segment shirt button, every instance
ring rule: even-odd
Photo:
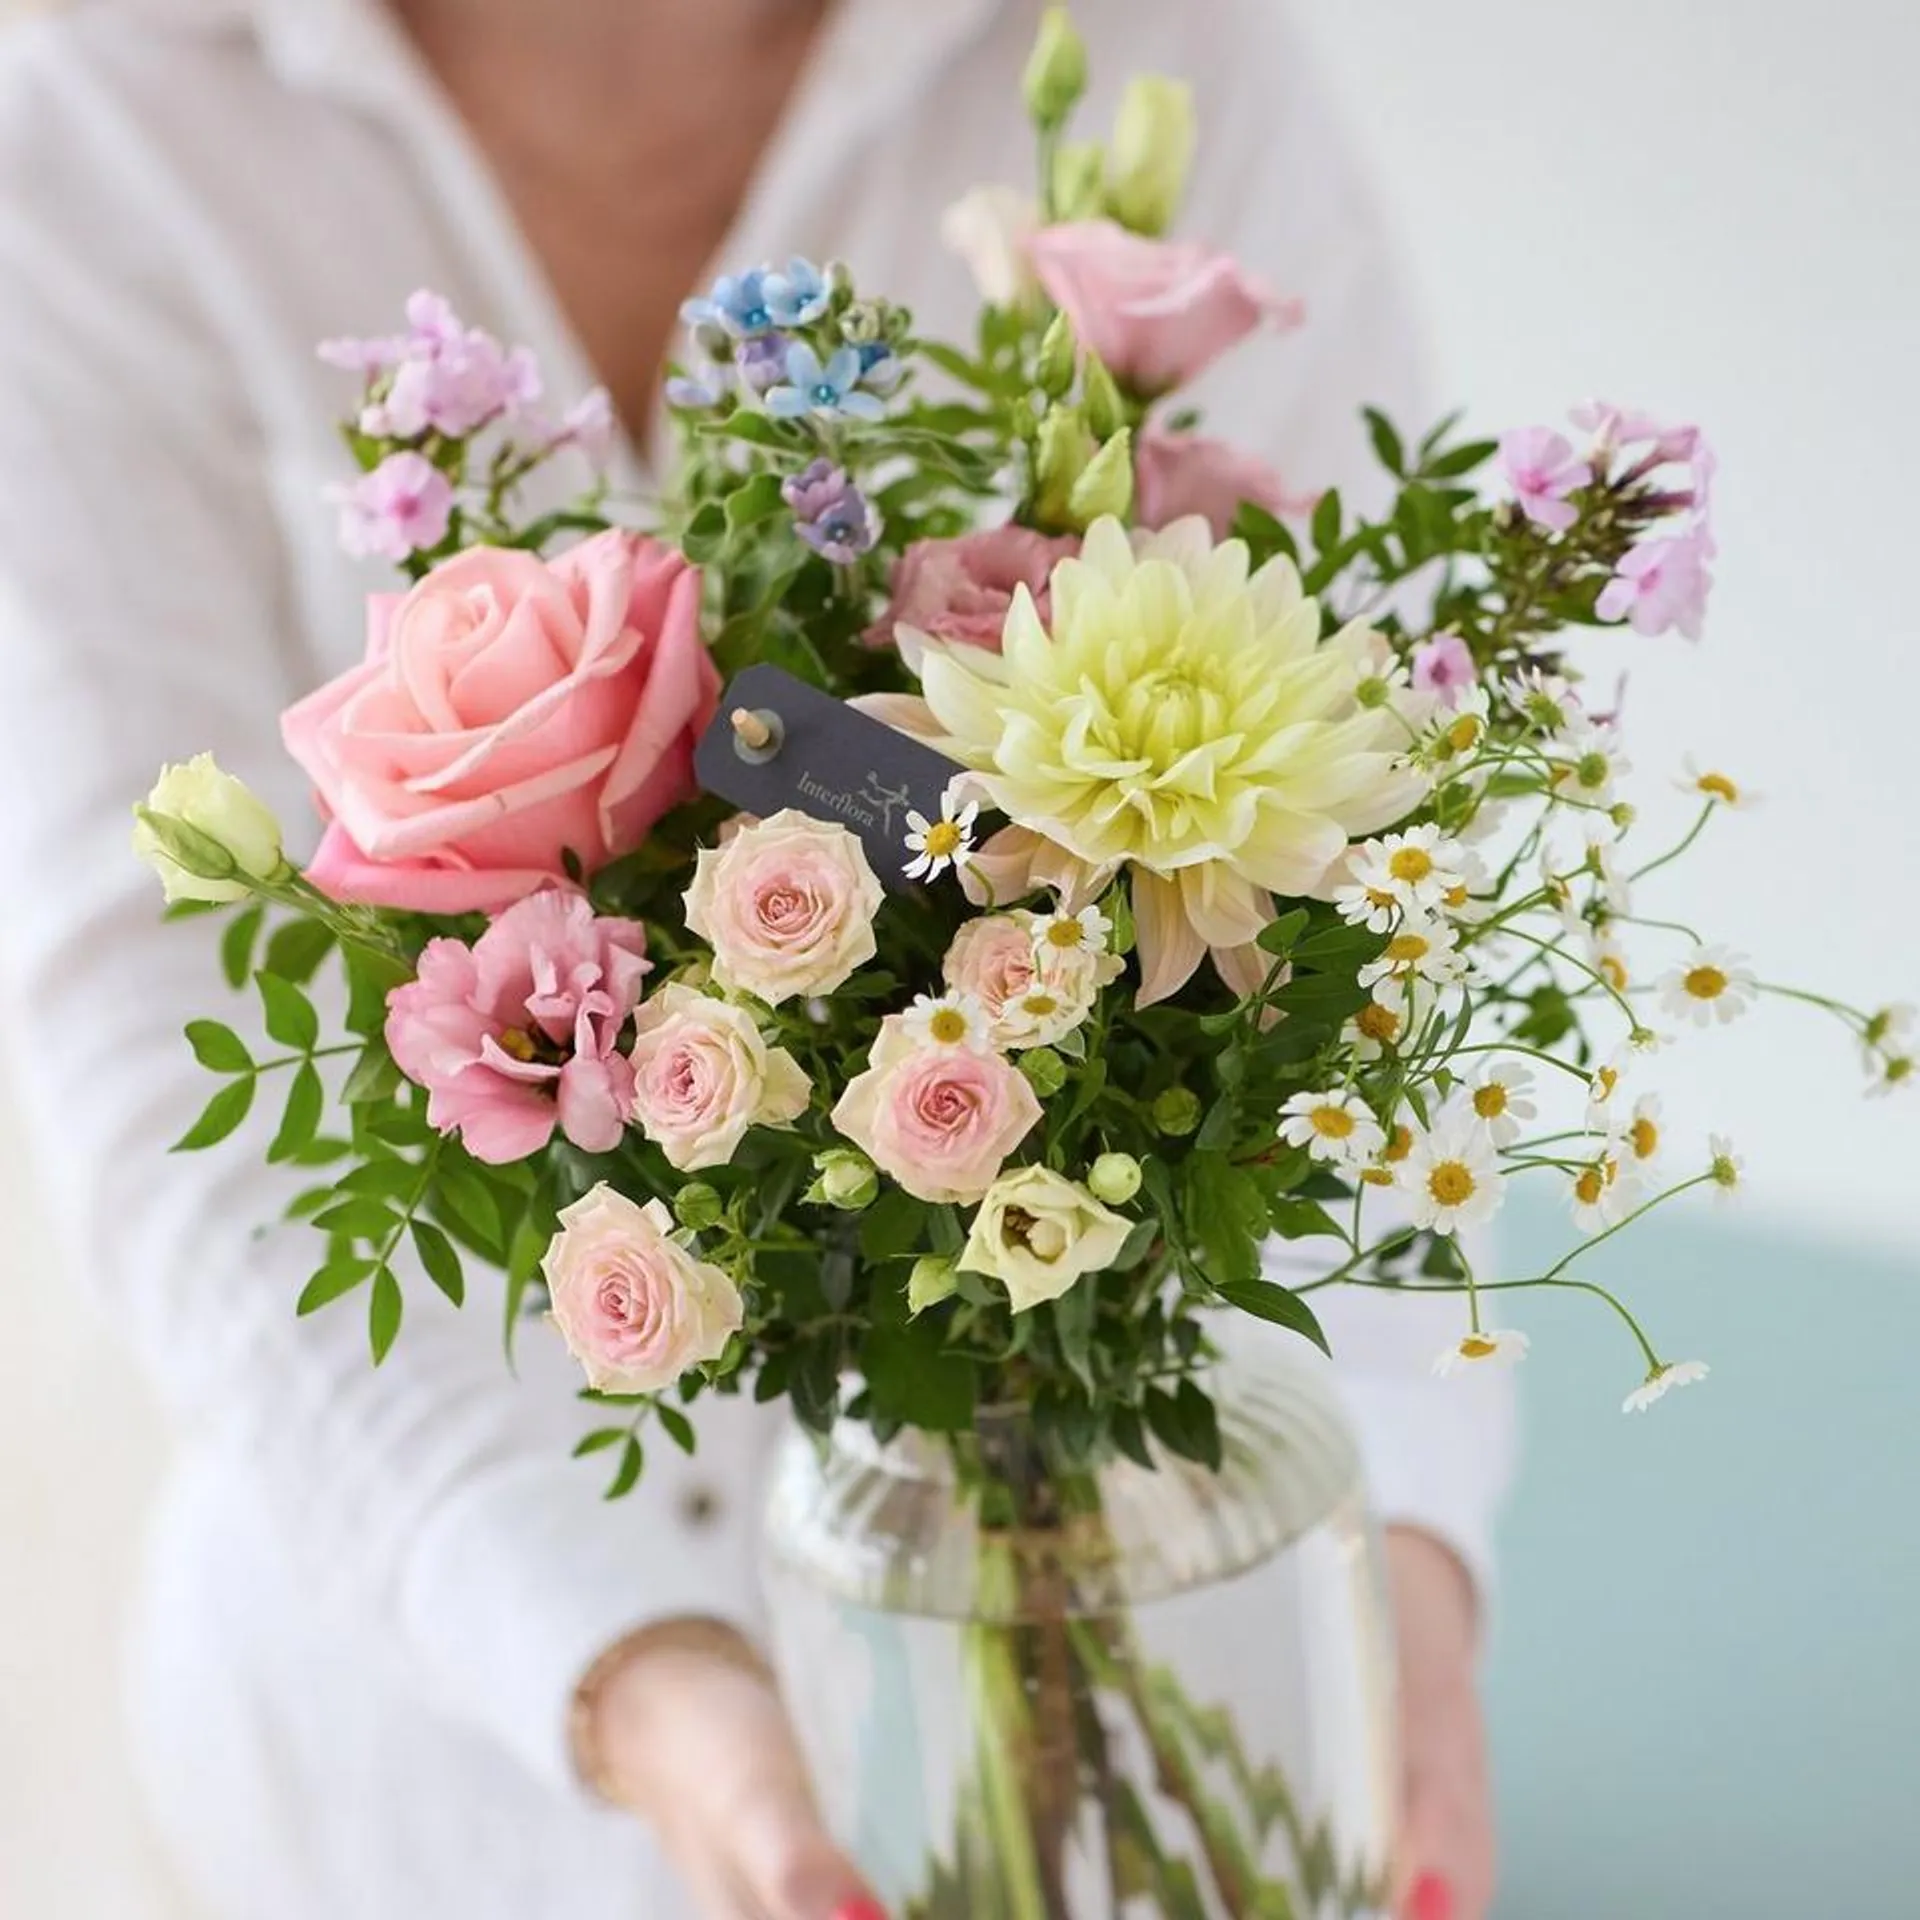
[[[684,1524],[693,1529],[704,1529],[713,1525],[721,1515],[722,1499],[712,1486],[703,1482],[696,1482],[683,1490],[678,1501],[679,1516]]]

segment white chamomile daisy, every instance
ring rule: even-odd
[[[1429,1132],[1417,1135],[1399,1171],[1398,1185],[1408,1196],[1410,1217],[1413,1225],[1446,1233],[1488,1218],[1498,1209],[1504,1197],[1496,1150],[1483,1131],[1450,1114]]]
[[[1721,1134],[1711,1134],[1708,1141],[1710,1157],[1709,1171],[1713,1184],[1715,1201],[1730,1202],[1737,1197],[1744,1183],[1745,1161],[1734,1149],[1731,1139]]]
[[[1713,769],[1702,769],[1690,753],[1683,758],[1683,775],[1674,782],[1680,790],[1733,810],[1747,809],[1759,804],[1763,796],[1738,784],[1730,776]]]
[[[1912,1039],[1916,1018],[1916,1009],[1909,1003],[1896,1003],[1875,1011],[1868,1019],[1861,1037],[1862,1063],[1869,1074],[1880,1075],[1882,1054],[1906,1058],[1915,1051]]]
[[[1496,1061],[1484,1065],[1466,1086],[1463,1110],[1497,1147],[1507,1147],[1520,1137],[1522,1124],[1535,1118],[1538,1110],[1530,1097],[1535,1079],[1530,1069],[1512,1062]]]
[[[1112,922],[1097,905],[1090,905],[1073,914],[1062,910],[1037,917],[1031,926],[1035,947],[1042,956],[1049,952],[1106,952],[1112,929]]]
[[[1597,1158],[1576,1170],[1572,1176],[1569,1197],[1575,1226],[1584,1234],[1595,1234],[1618,1224],[1631,1209],[1636,1190],[1634,1181],[1623,1166],[1622,1155],[1616,1143],[1610,1142]]]
[[[1588,960],[1594,971],[1617,993],[1625,993],[1631,983],[1630,967],[1624,949],[1606,928],[1589,929],[1588,944]]]
[[[1637,1413],[1647,1411],[1671,1389],[1695,1384],[1706,1377],[1710,1370],[1706,1362],[1684,1361],[1654,1366],[1640,1386],[1627,1395],[1622,1406],[1623,1413]]]
[[[1354,880],[1371,898],[1384,894],[1404,910],[1430,914],[1442,907],[1449,895],[1465,889],[1466,881],[1459,848],[1430,822],[1365,843],[1357,850],[1353,865]]]
[[[1630,1117],[1620,1131],[1617,1144],[1624,1166],[1650,1175],[1662,1152],[1664,1137],[1660,1121],[1662,1102],[1657,1094],[1648,1094],[1640,1097],[1635,1103]]]
[[[1461,1370],[1478,1366],[1511,1367],[1525,1357],[1530,1347],[1529,1336],[1514,1329],[1488,1329],[1471,1331],[1439,1354],[1433,1362],[1432,1371],[1435,1376],[1445,1377]]]
[[[951,867],[957,871],[969,865],[975,848],[971,833],[979,811],[979,802],[971,799],[955,812],[952,789],[943,797],[941,819],[931,822],[917,810],[909,810],[905,847],[916,856],[903,870],[909,879],[934,879]]]
[[[1042,978],[1003,1007],[998,1024],[1010,1047],[1016,1050],[1053,1045],[1082,1023],[1090,1010],[1090,1002],[1073,1000]]]
[[[1750,1008],[1758,994],[1758,983],[1744,956],[1723,945],[1698,947],[1682,964],[1661,977],[1659,984],[1664,1010],[1701,1026],[1729,1022]]]
[[[1312,1158],[1342,1168],[1358,1169],[1374,1158],[1387,1145],[1384,1131],[1366,1103],[1355,1092],[1333,1091],[1296,1093],[1282,1107],[1278,1134],[1289,1145],[1306,1147]]]
[[[1613,805],[1617,780],[1631,770],[1631,764],[1622,751],[1614,728],[1596,723],[1581,723],[1549,743],[1548,751],[1553,764],[1554,789],[1558,798],[1590,808],[1607,809]]]
[[[1356,879],[1336,887],[1332,896],[1334,907],[1348,924],[1362,926],[1373,933],[1384,933],[1391,928],[1399,916],[1400,903],[1391,890],[1362,883]]]
[[[1915,1056],[1896,1052],[1888,1052],[1879,1057],[1874,1076],[1867,1089],[1868,1096],[1876,1098],[1907,1090],[1915,1084],[1917,1069]]]
[[[1549,736],[1567,733],[1585,720],[1584,709],[1574,688],[1566,679],[1535,667],[1505,681],[1501,689],[1508,702],[1533,732]]]
[[[1625,1062],[1619,1054],[1595,1070],[1589,1083],[1585,1119],[1589,1131],[1611,1131],[1616,1110],[1614,1102],[1620,1087]]]
[[[918,995],[903,1017],[904,1030],[920,1043],[950,1047],[959,1045],[981,1054],[993,1051],[992,1022],[983,1004],[972,995],[954,992],[938,996]]]
[[[1486,740],[1490,706],[1489,693],[1484,685],[1476,684],[1458,691],[1453,705],[1435,711],[1417,750],[1417,757],[1430,764],[1450,765],[1472,755]]]
[[[1394,933],[1380,955],[1360,969],[1357,981],[1381,998],[1382,987],[1405,987],[1418,980],[1443,988],[1455,987],[1465,977],[1466,958],[1458,952],[1458,937],[1454,929],[1441,921],[1408,916]]]
[[[1398,981],[1386,980],[1374,988],[1374,997],[1347,1022],[1343,1030],[1343,1038],[1360,1061],[1373,1061],[1398,1048],[1405,1037],[1407,1028],[1406,997],[1404,989]]]

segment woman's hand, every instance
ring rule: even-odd
[[[811,1794],[805,1768],[771,1675],[746,1640],[716,1622],[689,1619],[648,1629],[588,1684],[580,1742],[583,1760],[602,1792],[649,1821],[709,1920],[885,1920],[884,1911],[826,1834]]]
[[[1386,1551],[1397,1628],[1405,1786],[1400,1914],[1407,1920],[1486,1920],[1495,1886],[1494,1842],[1483,1728],[1476,1681],[1477,1607],[1471,1580],[1456,1556],[1433,1536],[1411,1528],[1392,1528],[1387,1533]]]

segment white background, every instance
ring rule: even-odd
[[[1659,784],[1690,747],[1770,794],[1767,808],[1724,829],[1662,897],[1669,910],[1760,955],[1767,975],[1871,995],[1920,997],[1920,882],[1912,799],[1920,637],[1911,568],[1916,428],[1920,428],[1920,118],[1913,109],[1920,15],[1890,0],[1666,0],[1578,7],[1527,0],[1320,0],[1299,8],[1351,108],[1426,287],[1445,381],[1487,426],[1551,418],[1589,392],[1704,423],[1721,454],[1720,580],[1705,646],[1621,639],[1607,655],[1631,667],[1630,721],[1648,814],[1683,814]],[[114,1617],[156,1448],[148,1419],[111,1340],[81,1318],[40,1234],[31,1175],[0,1113],[0,1203],[10,1304],[0,1377],[0,1911],[86,1920],[146,1920],[143,1865],[113,1732]],[[1781,1007],[1656,1063],[1672,1117],[1697,1133],[1722,1124],[1749,1157],[1756,1214],[1912,1245],[1919,1206],[1920,1102],[1862,1107],[1849,1048],[1817,1017]]]

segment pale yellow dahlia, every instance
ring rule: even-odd
[[[1284,557],[1253,573],[1242,541],[1214,543],[1204,520],[1190,519],[1132,541],[1115,519],[1091,527],[1080,558],[1061,561],[1052,575],[1050,632],[1023,588],[1009,611],[1000,655],[960,643],[929,646],[920,669],[933,738],[976,774],[979,787],[1016,825],[975,860],[980,877],[1005,899],[1009,885],[1055,885],[1073,908],[1128,869],[1147,1004],[1176,992],[1211,948],[1222,975],[1240,986],[1259,972],[1254,937],[1273,916],[1272,894],[1314,894],[1351,841],[1399,820],[1424,792],[1424,777],[1399,763],[1407,732],[1388,709],[1360,706],[1355,692],[1366,671],[1366,629],[1352,626],[1322,642],[1319,610]]]

